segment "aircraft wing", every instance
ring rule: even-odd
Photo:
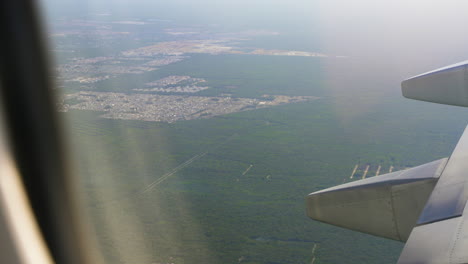
[[[397,264],[440,264],[444,263],[453,264],[468,263],[468,131],[467,127],[450,157],[429,163],[410,169],[345,184],[309,194],[306,200],[308,216],[313,219],[345,228],[405,242],[406,244]],[[468,106],[468,61],[466,61],[410,78],[402,82],[403,95],[408,98],[438,103],[462,106]]]
[[[441,68],[412,77],[402,82],[402,93],[404,97],[412,99],[437,103],[451,105],[468,107],[468,84],[467,80],[468,76],[468,60],[460,63],[455,64]]]
[[[315,220],[374,235],[401,241],[406,241],[436,184],[447,161],[445,158],[414,168],[352,182],[313,193],[307,197],[308,216]]]
[[[468,209],[466,208],[468,196],[468,127],[460,139],[418,220],[417,225],[412,231],[399,260],[398,264],[423,263],[448,263],[452,264],[468,263]],[[453,65],[406,80],[402,84],[403,94],[409,98],[420,99],[440,103],[462,106],[468,106],[468,61]],[[428,90],[424,90],[425,85]]]

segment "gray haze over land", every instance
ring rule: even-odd
[[[53,17],[68,15],[82,16],[100,14],[140,18],[155,17],[160,18],[163,24],[165,20],[196,25],[207,25],[221,29],[267,29],[280,31],[281,35],[270,39],[279,44],[286,42],[291,46],[300,46],[295,49],[347,56],[350,64],[346,68],[334,67],[326,68],[333,77],[335,69],[350,71],[350,76],[363,76],[355,79],[376,79],[380,83],[385,83],[386,89],[397,90],[401,79],[429,70],[466,59],[468,40],[465,27],[468,23],[468,2],[456,0],[442,1],[425,1],[421,0],[409,1],[374,1],[368,0],[346,1],[335,0],[297,1],[276,0],[230,1],[200,0],[146,1],[115,0],[70,1],[44,0],[46,13]],[[356,83],[358,87],[363,83]]]

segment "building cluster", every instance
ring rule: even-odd
[[[133,89],[134,91],[149,92],[177,93],[194,93],[210,88],[206,86],[197,86],[196,84],[202,82],[206,82],[206,80],[199,78],[194,78],[187,76],[172,75],[167,77],[151,82],[144,84],[152,88],[140,89]]]
[[[58,75],[63,83],[73,82],[77,82],[81,84],[90,84],[94,83],[124,74],[140,74],[158,69],[157,67],[163,66],[183,60],[186,57],[180,56],[160,56],[157,58],[124,57],[116,56],[114,57],[99,57],[82,59],[84,58],[75,59],[70,62],[57,67]]]
[[[188,120],[202,118],[209,118],[215,116],[266,107],[275,105],[310,100],[314,97],[299,96],[293,97],[281,96],[281,99],[266,102],[258,99],[248,98],[215,97],[195,96],[164,95],[146,94],[132,94],[105,92],[83,92],[65,95],[60,110],[67,111],[71,109],[100,111],[105,113],[101,117],[115,119],[125,119],[166,122],[170,123],[181,120]]]

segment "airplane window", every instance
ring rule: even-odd
[[[424,5],[422,1],[347,1],[220,1],[205,0],[147,1],[103,0],[73,1],[41,0],[50,53],[54,60],[55,79],[58,97],[57,109],[67,126],[67,137],[73,159],[73,172],[85,213],[81,221],[90,223],[94,254],[108,263],[395,263],[403,247],[402,243],[335,227],[308,219],[304,199],[309,193],[333,186],[409,168],[449,156],[468,121],[464,109],[407,100],[401,96],[400,81],[413,75],[464,59],[468,42],[464,29],[467,4],[454,1],[436,1]]]

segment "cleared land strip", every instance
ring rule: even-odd
[[[248,172],[253,166],[252,163],[242,174],[242,176],[245,176]]]
[[[315,242],[312,250],[312,257],[311,264],[315,264],[314,263],[316,259],[315,253],[317,246],[317,245]]]
[[[167,173],[162,176],[151,183],[147,185],[140,190],[138,194],[143,194],[148,192],[152,190],[167,179],[172,176],[179,171],[188,166],[197,160],[201,158],[210,152],[214,151],[215,150],[221,146],[227,143],[239,135],[237,134],[233,134],[223,142],[220,143],[210,150],[195,155],[186,161],[180,164]]]
[[[112,205],[118,203],[122,200],[145,195],[156,188],[156,187],[169,178],[179,171],[183,169],[204,156],[209,153],[215,151],[215,150],[239,136],[239,134],[235,133],[223,141],[212,148],[204,152],[202,152],[193,156],[189,159],[180,164],[165,174],[149,184],[131,193],[115,198],[108,202],[104,202],[92,205],[100,208]]]
[[[141,194],[146,193],[154,189],[155,188],[164,181],[182,169],[186,167],[195,161],[206,155],[209,152],[204,152],[194,156],[188,160],[182,163],[170,171],[148,185],[140,191]]]

